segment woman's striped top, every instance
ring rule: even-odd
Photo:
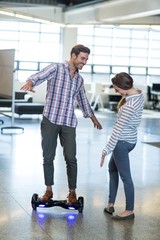
[[[139,126],[141,119],[142,113],[144,106],[144,95],[140,92],[139,94],[131,95],[126,96],[126,100],[125,104],[121,106],[118,112],[116,121],[113,127],[112,133],[106,146],[103,151],[104,151],[105,156],[111,153],[114,149],[116,145],[118,140],[126,141],[133,144],[137,142],[137,127]]]

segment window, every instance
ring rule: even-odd
[[[108,66],[97,66],[97,65],[93,67],[93,72],[96,73],[110,73],[110,67]]]
[[[131,67],[130,69],[130,73],[133,74],[141,74],[146,75],[146,68],[144,68],[138,67],[140,68],[136,67]]]
[[[37,71],[39,68],[39,62],[57,62],[61,61],[62,56],[61,51],[62,51],[61,36],[62,32],[61,28],[56,26],[37,23],[25,22],[20,22],[0,21],[0,41],[1,49],[9,49],[11,48],[16,49],[15,55],[15,59],[17,63],[17,73],[16,71],[17,78],[21,80],[24,79],[24,75],[28,76],[33,70]]]
[[[112,73],[115,74],[119,72],[128,72],[128,67],[121,67],[117,66],[119,67],[116,66],[114,67],[112,67]]]
[[[25,68],[25,70],[29,69],[37,71],[38,70],[38,66],[37,62],[20,62],[19,64],[19,68],[20,70],[24,70]]]
[[[84,34],[84,29],[78,27],[77,42],[89,43],[91,50],[92,48],[91,57],[89,63],[93,65],[94,72],[105,73],[105,69],[104,64],[109,65],[110,77],[114,74],[121,71],[125,71],[140,77],[136,78],[143,79],[142,74],[147,82],[147,74],[160,74],[159,68],[160,58],[160,31],[144,28],[138,28],[138,26],[133,28],[118,26],[103,25],[103,26],[96,25],[91,28],[87,29]]]
[[[38,23],[24,22],[20,22],[19,25],[19,31],[22,32],[35,32],[33,33],[37,32],[37,34],[40,30],[40,24]],[[16,28],[15,30],[17,30]]]

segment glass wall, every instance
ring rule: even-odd
[[[98,26],[94,25],[96,26],[91,26],[84,30],[83,26],[78,28],[78,33],[77,42],[87,45],[91,50],[91,55],[88,64],[91,66],[84,69],[85,73],[91,72],[93,73],[92,80],[98,81],[102,81],[102,77],[105,81],[107,80],[109,82],[112,75],[118,72],[124,71],[128,72],[132,75],[137,75],[138,81],[141,81],[141,84],[146,84],[148,80],[153,81],[160,81],[160,43],[160,31],[149,28],[144,29],[136,27],[131,28],[123,26],[116,26],[102,25]],[[106,77],[106,72],[107,74],[108,77]]]
[[[160,76],[160,30],[149,28],[122,26],[98,25],[93,26],[79,26],[77,29],[77,43],[83,44],[87,46],[92,50],[87,64],[83,69],[82,74],[87,76],[88,81],[109,82],[112,75],[118,72],[124,71],[128,72],[132,75],[136,75],[136,79],[141,82],[142,85],[148,83],[148,79],[151,82],[160,82],[159,74]],[[53,62],[58,62],[62,61],[63,37],[63,33],[62,28],[40,23],[5,21],[0,21],[0,43],[1,49],[7,49],[12,48],[16,49],[16,57],[15,61],[16,77],[19,81],[25,81],[27,77],[43,68]]]
[[[16,78],[20,81],[25,81],[28,76],[39,70],[43,68],[52,62],[57,62],[61,61],[62,51],[62,45],[61,41],[62,37],[61,28],[50,25],[38,23],[6,21],[0,21],[0,43],[1,49],[12,49],[12,48],[16,50],[15,60]]]

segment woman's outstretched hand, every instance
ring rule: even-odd
[[[102,167],[104,163],[105,157],[106,156],[103,150],[100,163],[100,167]]]

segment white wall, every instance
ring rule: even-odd
[[[15,49],[2,49],[4,50],[0,50],[0,92],[1,96],[6,97],[12,97],[13,89],[13,79],[14,73],[13,75],[14,69],[15,53]]]
[[[77,43],[77,28],[68,28],[66,27],[62,30],[64,31],[63,34],[64,38],[63,39],[63,58],[62,56],[63,61],[68,60],[69,60],[70,56],[70,52],[73,46],[75,46]]]

